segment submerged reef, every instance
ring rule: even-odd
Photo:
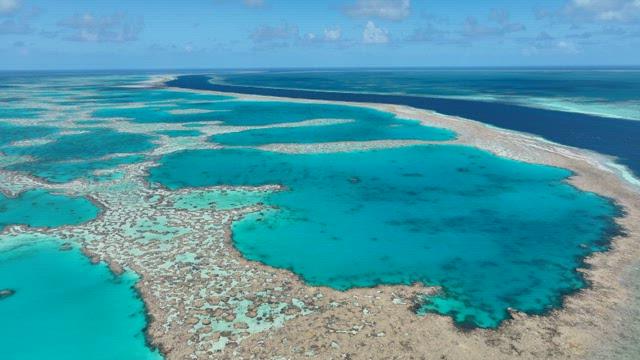
[[[299,357],[354,358],[408,356],[421,352],[458,359],[470,351],[479,356],[500,359],[581,356],[610,344],[629,319],[625,289],[619,280],[639,251],[633,245],[640,206],[638,195],[601,157],[468,121],[402,107],[297,102],[286,99],[243,97],[130,85],[148,79],[143,76],[59,77],[64,98],[44,87],[13,90],[38,103],[37,125],[58,130],[31,138],[14,138],[3,143],[0,158],[0,247],[3,255],[20,248],[21,240],[59,239],[51,254],[90,257],[87,266],[107,264],[115,280],[137,289],[136,315],[143,311],[148,323],[127,328],[125,336],[143,354],[174,359]],[[45,204],[40,212],[5,211],[22,198]],[[27,116],[6,119],[6,124],[36,126],[34,119]],[[93,138],[108,139],[105,146],[84,145]],[[16,301],[23,293],[17,285],[9,285],[19,292],[0,305]],[[92,206],[68,207],[69,198]],[[626,237],[616,231],[620,225],[626,230]]]
[[[7,298],[15,294],[15,290],[11,289],[3,289],[1,290],[0,291],[0,300]]]

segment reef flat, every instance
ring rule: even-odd
[[[402,119],[412,119],[430,127],[455,132],[456,138],[428,139],[372,139],[357,141],[255,144],[256,148],[278,153],[313,154],[396,148],[401,152],[408,145],[440,144],[476,147],[506,158],[568,169],[574,174],[566,181],[579,189],[611,198],[624,213],[615,220],[626,232],[612,238],[609,251],[593,253],[579,271],[590,286],[563,298],[562,305],[537,317],[509,309],[509,317],[496,329],[460,330],[451,317],[430,313],[418,317],[414,310],[427,296],[436,294],[440,289],[421,284],[350,288],[343,292],[326,286],[310,286],[290,271],[277,269],[246,259],[233,245],[231,230],[242,219],[265,211],[271,195],[288,191],[279,184],[232,184],[163,186],[153,180],[152,173],[161,167],[162,158],[186,151],[215,151],[224,147],[214,139],[222,134],[257,129],[253,126],[230,126],[214,116],[187,122],[164,121],[175,116],[205,114],[201,112],[166,112],[162,122],[138,121],[121,113],[114,117],[104,116],[93,126],[151,137],[150,147],[123,151],[141,156],[135,160],[94,169],[70,182],[49,181],[36,173],[15,168],[0,170],[2,193],[14,196],[35,188],[76,196],[89,196],[104,211],[92,222],[51,228],[32,228],[9,224],[0,235],[2,239],[28,234],[54,235],[67,242],[80,244],[93,261],[105,260],[116,274],[130,269],[141,277],[136,286],[146,305],[149,321],[146,331],[149,342],[160,349],[167,359],[212,358],[366,358],[409,357],[424,353],[435,358],[581,358],[630,354],[637,350],[625,348],[637,316],[628,282],[639,255],[637,246],[640,200],[636,187],[625,181],[610,159],[520,134],[492,128],[475,122],[400,106],[352,104],[387,113]],[[294,102],[300,107],[317,102],[173,90],[167,99],[160,87],[138,91],[153,91],[155,101],[132,95],[136,102],[175,107],[176,95],[197,109],[202,101],[229,101],[229,95],[243,101]],[[93,119],[96,104],[90,104],[64,109],[72,118]],[[49,121],[65,132],[78,128],[73,120]],[[116,150],[76,161],[107,160],[122,152]],[[160,131],[186,131],[197,124],[200,135],[180,136]],[[281,127],[275,121],[256,125],[265,129]],[[11,160],[26,164],[17,152]],[[36,140],[27,140],[26,145],[37,145]]]

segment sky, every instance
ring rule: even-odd
[[[348,67],[437,66],[545,66],[640,65],[640,0],[386,0],[185,0],[179,1],[105,0],[0,0],[0,70],[67,69],[134,69]]]

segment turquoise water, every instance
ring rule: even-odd
[[[134,360],[161,359],[161,355],[146,348],[144,334],[145,320],[144,307],[133,287],[137,279],[129,273],[114,277],[105,264],[93,265],[77,248],[67,251],[58,250],[60,244],[54,241],[38,240],[38,243],[16,243],[15,248],[0,250],[0,289],[11,289],[15,291],[13,295],[0,300],[0,338],[2,342],[2,358],[20,360],[64,359],[69,360],[98,360],[129,359]]]
[[[65,225],[76,225],[94,219],[99,214],[100,209],[87,199],[80,197],[71,197],[53,194],[45,190],[39,189],[24,192],[15,198],[8,198],[0,193],[0,231],[8,225],[13,224],[27,225],[33,227],[53,227]]]
[[[455,134],[449,130],[423,126],[418,121],[403,120],[393,117],[377,116],[372,118],[368,112],[364,111],[361,115],[355,117],[353,122],[329,125],[282,128],[268,128],[256,129],[218,135],[211,137],[211,141],[227,145],[250,145],[255,146],[274,143],[310,143],[348,141],[357,140],[361,141],[393,139],[414,140],[429,140],[434,141],[449,140],[455,138]]]
[[[385,284],[410,284],[414,282],[443,286],[440,296],[426,299],[419,312],[430,311],[450,315],[459,326],[492,328],[508,317],[508,307],[536,315],[559,306],[563,295],[584,287],[586,283],[576,271],[585,255],[606,249],[607,237],[616,230],[612,218],[618,211],[609,201],[590,193],[581,192],[564,182],[571,173],[566,170],[511,161],[468,147],[441,145],[347,153],[292,155],[244,149],[200,150],[170,154],[161,159],[161,166],[151,170],[150,179],[173,189],[198,186],[283,184],[288,190],[269,194],[264,201],[273,209],[249,216],[233,225],[235,246],[249,259],[294,272],[310,284],[328,286],[341,290]]]
[[[203,134],[199,131],[195,130],[159,130],[161,131],[156,131],[157,134],[164,135],[171,137],[193,137],[202,135]]]
[[[58,161],[95,158],[117,153],[132,153],[150,150],[154,147],[151,141],[153,137],[148,135],[120,132],[109,129],[95,129],[80,134],[66,135],[62,136],[55,141],[44,144],[25,147],[8,147],[2,150],[8,154],[13,155],[26,155],[31,156],[41,161]]]
[[[186,123],[200,121],[219,121],[227,125],[242,126],[250,126],[269,125],[283,123],[292,123],[317,119],[342,119],[365,120],[369,122],[387,124],[396,120],[393,114],[370,109],[350,106],[325,104],[311,104],[268,101],[214,101],[198,103],[176,101],[167,106],[160,106],[152,104],[144,107],[128,108],[104,108],[94,112],[95,117],[123,117],[139,123]],[[211,111],[200,113],[171,113],[179,110],[194,110]]]
[[[0,146],[6,145],[12,142],[34,139],[44,137],[52,134],[58,131],[56,128],[39,126],[21,126],[2,123],[0,121]]]
[[[172,113],[172,111],[189,109],[206,111],[217,110],[218,104],[233,98],[225,96],[166,90],[158,90],[140,89],[136,91],[128,91],[121,89],[115,89],[106,93],[102,93],[98,96],[87,98],[88,101],[98,101],[105,102],[105,105],[114,104],[141,103],[144,107],[121,107],[105,106],[94,110],[93,116],[97,118],[118,117],[130,118],[137,122],[182,122],[207,121],[212,120],[214,112],[194,113]]]
[[[21,163],[8,166],[7,170],[21,171],[46,180],[52,183],[64,183],[83,178],[94,180],[99,178],[91,174],[95,171],[100,170],[109,169],[120,165],[136,163],[142,161],[145,157],[140,155],[127,156],[102,160],[70,161],[37,161]]]
[[[221,210],[265,202],[270,208],[233,224],[235,246],[248,258],[294,272],[310,284],[330,286],[340,290],[384,284],[409,284],[417,281],[443,287],[440,295],[424,298],[417,313],[434,312],[451,316],[459,326],[494,328],[508,317],[507,307],[537,315],[560,306],[563,295],[584,287],[586,283],[575,269],[582,265],[582,259],[595,251],[606,250],[608,238],[616,229],[611,219],[618,211],[610,202],[595,195],[578,191],[563,181],[571,174],[564,170],[509,161],[472,148],[444,145],[334,154],[292,155],[246,150],[198,150],[165,155],[149,177],[173,189],[197,186],[283,184],[287,190],[271,193],[202,190],[173,199],[175,208],[190,209],[216,208]],[[303,143],[399,139],[448,140],[456,135],[448,130],[425,127],[383,112],[351,106],[279,102],[242,101],[231,97],[160,89],[125,88],[145,76],[68,77],[16,79],[6,91],[13,99],[10,117],[37,119],[39,126],[0,125],[0,152],[34,157],[33,161],[9,165],[10,170],[21,171],[59,184],[83,177],[90,180],[119,179],[123,174],[96,176],[93,171],[146,160],[158,134],[174,137],[200,135],[196,128],[214,120],[230,126],[260,126],[323,119],[349,121],[331,125],[256,129],[213,136],[210,141],[231,145],[260,145],[270,143]],[[81,223],[96,217],[99,211],[85,198],[67,198],[35,189],[14,200],[0,197],[0,229],[9,224],[22,223],[34,226],[56,226]],[[134,342],[147,357],[141,337],[140,309],[129,313],[135,327],[113,315],[112,332],[126,337],[121,346]],[[111,126],[110,117],[127,118],[112,121],[125,129],[129,120],[148,134],[127,133],[89,125]],[[40,326],[68,324],[60,333],[79,334],[91,324],[58,320]],[[57,137],[56,120],[74,124],[87,133]],[[131,292],[103,296],[114,305],[125,303],[142,308],[139,301],[130,302]],[[9,146],[14,141],[38,138],[48,135],[54,142],[26,147]],[[85,338],[58,342],[82,349],[86,358],[101,358],[84,348]],[[120,347],[102,343],[97,340],[108,358],[121,358]],[[20,298],[20,286],[29,286],[21,281],[9,286],[19,292],[0,301],[0,305]],[[194,130],[160,130],[161,123],[179,123]],[[509,118],[540,124],[536,117],[514,112]],[[101,314],[104,304],[96,303],[90,294],[85,307]],[[413,93],[401,83],[387,91]],[[66,268],[68,286],[75,286],[67,274],[85,270]],[[104,158],[117,153],[135,154],[110,160]],[[55,314],[61,318],[75,319],[73,313]],[[84,294],[76,292],[74,301],[84,301]],[[15,309],[31,309],[28,301]],[[0,259],[0,267],[12,261]],[[380,88],[375,81],[370,89]]]
[[[183,123],[201,121],[210,121],[217,120],[216,114],[210,112],[202,113],[174,114],[170,111],[186,108],[191,106],[191,104],[183,104],[182,106],[170,105],[156,106],[158,105],[150,104],[144,107],[128,108],[103,108],[94,112],[94,116],[100,118],[126,118],[139,123]]]
[[[38,117],[42,113],[42,109],[36,108],[20,108],[22,107],[13,108],[2,106],[0,109],[0,119],[32,119]]]
[[[120,153],[136,153],[150,150],[155,146],[152,142],[154,137],[150,135],[119,132],[111,129],[95,129],[80,134],[64,135],[52,142],[43,144],[24,147],[5,147],[0,150],[10,155],[33,156],[32,161],[15,164],[6,168],[9,170],[22,171],[34,176],[40,177],[50,182],[61,183],[84,177],[92,179],[92,172],[101,169],[107,169],[124,164],[129,164],[141,161],[145,157],[136,155],[107,159],[98,159],[105,156]]]
[[[193,210],[209,209],[214,208],[217,210],[227,210],[255,205],[263,202],[266,196],[266,192],[258,191],[230,190],[205,190],[201,191],[194,191],[187,194],[177,196],[173,200],[173,207],[178,209]]]
[[[109,88],[103,88],[99,94],[93,95],[82,95],[73,100],[80,99],[89,103],[97,101],[102,102],[106,102],[114,104],[138,103],[160,103],[171,104],[177,102],[189,102],[194,103],[216,101],[232,99],[228,96],[215,95],[183,91],[175,91],[163,89],[130,89],[119,87],[113,87]],[[130,79],[124,79],[123,84],[131,83]],[[122,77],[119,81],[123,81]]]

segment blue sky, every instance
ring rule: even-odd
[[[0,0],[0,70],[25,69],[208,68],[378,66],[463,66],[636,65],[640,56],[640,0],[544,0],[540,1],[496,0],[326,0],[185,0],[181,1],[59,0]]]

